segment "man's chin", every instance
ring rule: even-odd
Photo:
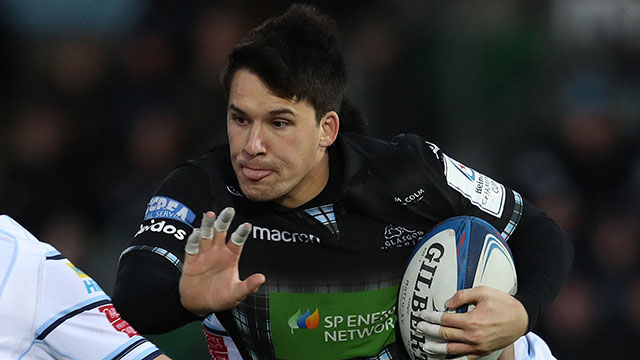
[[[258,201],[262,202],[267,201],[271,201],[279,197],[277,195],[273,190],[273,188],[269,186],[255,185],[245,186],[247,185],[241,185],[240,187],[242,191],[246,198],[252,201]]]

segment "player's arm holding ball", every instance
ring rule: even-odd
[[[521,221],[508,242],[512,251],[518,275],[519,289],[515,296],[487,287],[479,287],[457,291],[445,304],[450,309],[455,309],[466,304],[474,304],[475,308],[467,313],[451,313],[423,312],[425,323],[421,325],[421,329],[448,341],[444,343],[427,342],[424,347],[426,351],[436,354],[467,354],[484,355],[512,344],[519,338],[532,330],[540,314],[554,299],[568,276],[573,256],[573,249],[567,234],[559,228],[557,224],[538,209],[525,201]]]
[[[425,313],[425,321],[436,326],[428,326],[431,332],[448,341],[444,343],[427,343],[424,347],[434,354],[472,354],[483,355],[505,347],[533,329],[541,312],[554,300],[567,278],[573,259],[573,247],[568,235],[542,211],[521,197],[518,193],[449,157],[433,144],[410,138],[414,150],[426,171],[424,177],[438,190],[434,202],[445,205],[446,210],[441,214],[444,218],[461,215],[477,216],[487,221],[502,233],[512,252],[518,276],[518,291],[514,296],[482,287],[462,290],[455,294],[447,303],[448,309],[455,309],[465,304],[474,304],[476,308],[466,313]],[[476,194],[478,189],[482,190],[481,195]],[[489,197],[484,197],[486,189]]]

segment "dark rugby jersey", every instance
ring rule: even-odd
[[[519,242],[512,248],[520,281],[518,297],[528,311],[531,329],[539,313],[554,298],[566,276],[570,262],[570,246],[564,234],[543,214],[522,199],[518,193],[447,156],[434,145],[415,135],[398,135],[390,143],[354,134],[341,134],[330,152],[330,180],[322,193],[305,205],[291,210],[270,202],[254,202],[243,197],[231,166],[228,146],[218,146],[199,158],[180,166],[167,177],[149,203],[143,223],[122,257],[114,297],[116,305],[132,324],[143,332],[163,332],[197,319],[180,305],[178,287],[186,237],[200,223],[203,212],[212,210],[218,213],[229,205],[237,210],[231,229],[244,222],[253,224],[252,232],[244,247],[239,266],[241,279],[258,272],[266,275],[266,284],[235,308],[215,314],[235,341],[244,359],[294,358],[319,359],[353,358],[394,359],[407,357],[395,328],[395,310],[398,286],[409,255],[416,242],[437,223],[454,216],[473,215],[488,221],[508,239],[513,235]],[[538,249],[531,244],[535,240],[548,247],[557,244],[566,249],[539,261],[530,260]],[[521,222],[527,223],[528,232],[518,230]],[[549,280],[549,267],[555,270]],[[141,298],[133,300],[135,291]]]

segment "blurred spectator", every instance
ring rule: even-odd
[[[79,34],[88,35],[97,35],[103,37],[117,36],[130,30],[137,21],[144,13],[148,1],[144,0],[132,2],[125,0],[112,0],[105,2],[80,2],[72,0],[61,0],[53,2],[42,0],[34,0],[30,1],[6,1],[1,3],[0,8],[4,22],[17,32],[34,38],[43,37],[53,38],[62,37],[74,37]]]
[[[177,96],[177,105],[189,126],[186,130],[188,138],[200,140],[190,142],[188,150],[189,155],[203,152],[212,146],[226,141],[226,111],[227,105],[225,95],[219,78],[222,70],[226,64],[226,59],[232,48],[241,38],[255,20],[240,7],[219,5],[221,6],[204,9],[194,20],[194,26],[187,40],[191,43],[193,55],[186,74],[179,85],[179,90]]]
[[[546,312],[542,326],[545,331],[545,338],[557,359],[589,359],[594,358],[593,353],[594,349],[587,344],[598,341],[599,330],[607,319],[599,310],[598,302],[603,294],[596,289],[589,281],[579,276],[572,276],[553,304]]]
[[[634,331],[627,320],[629,310],[625,305],[625,289],[629,280],[638,274],[640,249],[639,207],[635,201],[638,187],[634,183],[634,164],[639,162],[638,136],[626,107],[620,103],[625,100],[622,92],[627,83],[617,76],[611,62],[595,62],[575,67],[566,75],[559,77],[558,100],[556,105],[557,115],[550,123],[551,135],[516,157],[516,187],[522,190],[524,196],[544,209],[571,233],[575,243],[574,280],[560,296],[550,311],[545,314],[546,326],[540,332],[545,339],[557,339],[558,358],[598,357],[615,358],[625,357],[625,347]],[[597,318],[592,318],[591,311],[597,312]],[[576,346],[585,352],[575,353]],[[603,346],[589,345],[597,343]]]
[[[637,334],[640,334],[640,279],[637,275],[637,270],[634,278],[630,280],[627,284],[624,295],[624,311],[626,315],[625,318],[629,324],[629,328],[633,339],[634,334],[637,341]]]
[[[60,211],[73,209],[83,211],[84,207],[75,185],[82,182],[77,164],[72,160],[75,136],[69,117],[60,109],[54,106],[35,106],[26,109],[18,115],[5,133],[6,152],[0,197],[3,210],[12,213],[25,224],[40,230],[44,216],[36,216],[43,211]]]
[[[93,252],[94,241],[91,231],[92,225],[85,216],[79,213],[63,211],[56,212],[44,223],[42,233],[41,240],[54,245],[60,251],[65,251],[65,256],[77,265],[88,265],[88,254]]]

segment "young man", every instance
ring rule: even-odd
[[[39,241],[25,229],[7,215],[0,215],[0,325],[0,359],[114,359],[131,360],[170,359],[154,345],[138,334],[116,311],[109,298],[95,281],[76,267],[51,245]]]
[[[449,341],[444,344],[428,342],[418,345],[428,352],[454,355],[483,354],[508,346],[533,328],[541,311],[553,300],[566,278],[572,259],[571,242],[554,222],[512,190],[445,155],[437,146],[415,135],[398,135],[390,143],[340,130],[340,109],[347,75],[338,46],[335,22],[310,7],[292,6],[284,15],[265,21],[234,48],[222,78],[229,95],[227,119],[229,144],[213,148],[210,152],[177,168],[163,183],[149,203],[143,222],[131,245],[122,254],[113,300],[122,312],[142,332],[166,332],[212,313],[228,332],[216,340],[215,350],[224,352],[230,336],[244,359],[292,358],[317,359],[342,359],[349,358],[392,359],[408,357],[395,328],[395,309],[399,282],[413,245],[438,222],[457,215],[479,216],[499,229],[512,247],[519,278],[519,290],[515,297],[484,287],[458,292],[447,305],[452,309],[467,303],[476,303],[474,310],[466,314],[426,313],[430,329]],[[228,226],[238,227],[226,242]]]

